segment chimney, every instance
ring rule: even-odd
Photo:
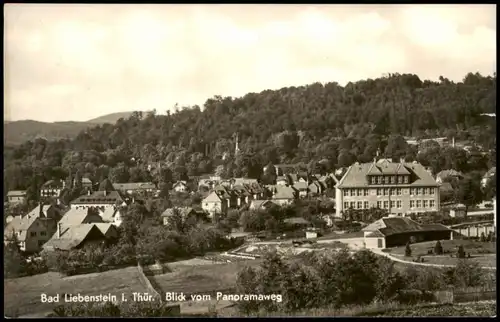
[[[62,230],[61,232],[62,228],[61,229],[62,224],[60,223],[58,223],[57,226],[57,238],[61,238]]]

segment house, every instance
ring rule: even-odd
[[[492,167],[491,169],[486,172],[481,181],[481,184],[482,188],[485,188],[487,185],[489,181],[493,179],[496,173],[496,167]]]
[[[19,244],[21,250],[28,253],[34,253],[40,251],[43,244],[49,240],[56,231],[57,217],[52,215],[55,213],[49,212],[49,216],[47,216],[49,205],[45,206],[37,207],[25,216],[14,217],[7,225],[4,231],[4,242],[8,242],[15,236]]]
[[[189,190],[188,186],[186,181],[177,181],[172,187],[174,191],[179,192],[188,192]]]
[[[65,182],[62,180],[49,180],[43,184],[40,191],[40,195],[41,197],[50,198],[56,198],[60,197],[61,193],[61,192],[65,187]]]
[[[122,224],[123,220],[123,218],[119,208],[117,207],[105,207],[104,210],[100,210],[99,213],[104,223],[111,223],[117,227],[118,227]]]
[[[93,188],[93,183],[88,177],[84,177],[82,178],[80,183],[82,188],[86,190],[92,190]],[[73,179],[73,186],[77,185],[76,184],[76,179],[77,178]]]
[[[449,240],[453,238],[453,234],[452,230],[445,226],[440,224],[428,224],[422,225],[406,217],[384,217],[374,222],[363,229],[364,235],[364,241],[367,248],[377,248],[381,249],[405,245],[409,242],[419,242],[439,240]]]
[[[106,241],[106,237],[96,224],[89,223],[86,223],[73,226],[64,229],[59,225],[56,232],[49,241],[42,246],[45,251],[54,251],[58,250],[67,251],[74,249],[79,249],[92,244],[100,244]]]
[[[269,209],[280,206],[271,200],[253,200],[250,205],[249,208],[251,210],[265,210]]]
[[[461,218],[465,217],[466,213],[466,206],[463,204],[455,204],[450,207],[449,216],[453,218]]]
[[[26,191],[24,190],[12,190],[7,193],[7,195],[8,203],[12,205],[15,204],[23,203],[26,199]]]
[[[291,204],[297,197],[298,195],[298,191],[291,187],[285,186],[277,186],[276,191],[272,198],[273,202],[274,202],[282,206]]]
[[[230,200],[223,197],[222,193],[218,191],[212,191],[207,197],[202,200],[202,209],[208,213],[212,218],[216,214],[226,213],[230,206]]]
[[[177,210],[183,218],[193,217],[197,219],[198,220],[205,220],[206,214],[203,212],[190,207],[182,207],[178,208],[168,208],[161,214],[163,225],[168,225],[168,218],[172,217],[173,216],[175,211]]]
[[[98,208],[81,208],[77,209],[73,208],[70,208],[59,221],[58,224],[63,230],[63,232],[68,228],[74,226],[82,224],[95,223],[104,223],[103,219],[100,214]]]
[[[289,183],[289,181],[287,177],[285,176],[278,176],[276,180],[276,184],[279,185],[288,185]]]
[[[92,193],[89,191],[87,195],[81,196],[72,201],[70,206],[75,209],[84,208],[97,208],[104,209],[108,207],[125,206],[126,204],[124,200],[119,193],[115,190],[113,186],[107,178],[99,185],[98,191]]]
[[[253,197],[253,196],[247,188],[248,187],[241,184],[242,185],[238,184],[239,185],[234,185],[231,190],[235,195],[237,208],[243,205],[248,204]]]
[[[293,188],[298,191],[299,197],[301,197],[302,198],[307,196],[308,190],[308,186],[307,182],[302,181],[298,181],[293,184]]]
[[[157,189],[155,184],[151,182],[140,182],[136,183],[116,183],[112,184],[113,189],[111,190],[115,190],[127,195],[151,195],[157,192]]]
[[[343,210],[352,209],[366,209],[375,208],[386,209],[391,213],[401,216],[411,213],[418,213],[432,211],[439,211],[440,201],[440,194],[437,183],[430,173],[418,162],[407,163],[402,160],[398,162],[392,162],[386,159],[382,159],[371,163],[356,163],[349,167],[335,188],[336,217],[341,218]]]
[[[230,180],[232,186],[239,185],[247,185],[258,184],[258,180],[257,179],[249,178],[235,178]]]
[[[447,179],[458,180],[462,179],[464,176],[462,173],[452,169],[448,170],[444,170],[440,172],[436,175],[436,182],[441,184],[442,183]]]

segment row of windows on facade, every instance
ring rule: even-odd
[[[402,188],[376,188],[376,196],[389,196],[389,195],[393,196],[397,195],[400,196],[403,192]],[[435,188],[431,187],[429,188],[410,188],[410,195],[435,195]],[[369,196],[369,189],[345,189],[343,193],[344,196]]]
[[[435,200],[410,200],[410,208],[435,208]],[[377,201],[377,208],[384,209],[395,208],[402,209],[402,200],[394,200],[390,201]],[[350,208],[355,209],[370,209],[370,203],[367,201],[352,201],[350,202],[344,202],[344,209]]]
[[[397,176],[393,175],[395,176],[369,176],[369,182],[372,184],[397,184],[395,183],[404,184],[402,183],[408,184],[409,182],[409,176]]]

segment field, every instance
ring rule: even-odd
[[[455,265],[459,259],[450,256],[452,253],[455,257],[458,246],[462,245],[466,253],[470,253],[471,257],[470,260],[477,261],[481,267],[496,267],[496,243],[492,242],[482,242],[467,240],[445,240],[441,242],[444,251],[449,251],[451,254],[438,255],[429,255],[427,250],[434,249],[436,241],[411,244],[412,254],[413,258],[420,256],[424,258],[424,263],[447,265]],[[389,253],[398,257],[404,259],[405,246],[388,249]],[[411,260],[409,257],[407,260]]]
[[[136,267],[130,267],[123,269],[115,270],[104,272],[66,277],[62,276],[58,273],[51,272],[43,274],[13,279],[4,280],[4,309],[7,316],[23,315],[44,312],[51,312],[55,305],[50,303],[41,303],[40,296],[43,293],[50,295],[61,294],[61,304],[64,304],[62,298],[64,293],[72,294],[93,295],[106,294],[110,293],[117,296],[120,301],[121,293],[125,294],[129,299],[132,295],[131,292],[147,292],[140,280],[138,271]]]
[[[247,266],[255,267],[260,266],[261,260],[253,260],[251,261],[240,261],[228,263],[197,265],[184,265],[178,264],[172,267],[172,272],[167,274],[157,275],[154,278],[163,291],[168,292],[183,292],[186,294],[200,293],[207,294],[213,294],[217,291],[224,291],[234,289],[238,272]]]

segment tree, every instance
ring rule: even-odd
[[[443,253],[443,248],[439,240],[438,240],[435,245],[434,250],[434,254],[438,255],[442,255]]]
[[[455,198],[456,202],[464,204],[466,208],[465,212],[466,216],[469,208],[478,204],[482,201],[484,196],[481,189],[480,182],[477,180],[475,180],[468,175],[458,182],[458,187],[455,192]]]
[[[255,293],[257,289],[260,282],[258,278],[258,272],[250,266],[246,266],[239,272],[237,276],[236,287],[237,293],[244,294],[250,294]],[[259,303],[256,301],[238,301],[237,304],[238,310],[245,315],[249,315],[258,311],[259,309]]]
[[[406,245],[405,250],[405,257],[410,257],[412,256],[412,252],[411,248],[410,243],[409,241]]]
[[[13,234],[4,245],[4,277],[16,277],[24,273],[26,262],[25,258],[22,256],[21,251],[19,247],[17,237]]]

